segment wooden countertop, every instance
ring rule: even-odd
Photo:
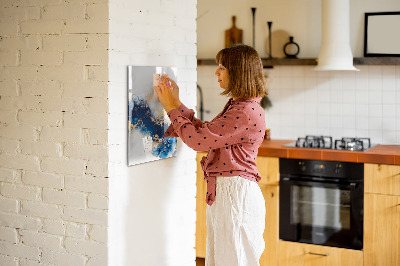
[[[283,145],[295,142],[295,140],[264,140],[259,149],[258,155],[261,156],[287,158],[306,159],[317,160],[338,161],[347,162],[370,163],[396,165],[400,165],[400,145],[377,145],[366,151],[362,152],[356,151],[334,150],[330,150],[307,148],[283,147]]]

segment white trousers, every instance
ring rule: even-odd
[[[216,182],[216,197],[215,201],[211,206],[207,206],[206,214],[207,232],[206,259],[206,266],[258,266],[260,257],[265,247],[265,243],[263,237],[265,226],[265,201],[260,188],[256,182],[245,179],[241,177],[236,176],[234,177],[217,177]]]

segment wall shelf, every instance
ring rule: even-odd
[[[292,66],[299,65],[317,65],[316,58],[300,58],[296,59],[290,58],[275,58],[271,59],[267,58],[262,58],[264,68],[272,68],[273,66],[292,65]],[[353,58],[354,65],[400,65],[400,57],[363,57],[361,58]],[[216,65],[215,59],[197,59],[197,66],[206,65]]]
[[[281,58],[283,59],[275,58],[271,59],[267,58],[262,58],[262,60],[264,68],[272,67],[274,66],[293,65],[317,65],[317,62],[315,58]]]
[[[354,58],[353,62],[354,62],[355,65],[400,65],[400,57],[363,57],[361,58]]]

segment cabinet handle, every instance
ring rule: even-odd
[[[329,254],[325,254],[317,253],[310,252],[308,253],[312,255],[325,256],[329,256]]]

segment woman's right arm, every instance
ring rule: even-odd
[[[249,132],[254,131],[253,127],[257,127],[257,123],[251,126],[249,125],[251,123],[246,112],[240,110],[239,112],[233,109],[226,111],[223,116],[213,120],[213,122],[208,123],[204,123],[202,127],[195,127],[193,123],[187,118],[181,115],[179,111],[174,109],[168,113],[174,129],[174,133],[178,135],[185,144],[196,151],[203,151],[225,147],[227,148],[231,145],[248,141],[249,137]]]
[[[205,123],[201,121],[201,120],[194,117],[194,112],[193,110],[188,108],[182,103],[181,104],[177,109],[181,114],[184,117],[191,121],[195,128],[199,128],[203,126]],[[172,123],[171,124],[166,131],[163,137],[178,137],[178,135],[174,130]]]
[[[201,127],[204,123],[204,122],[194,116],[194,110],[187,108],[182,102],[181,105],[177,108],[183,116],[187,118],[194,124],[196,128],[199,127]]]

